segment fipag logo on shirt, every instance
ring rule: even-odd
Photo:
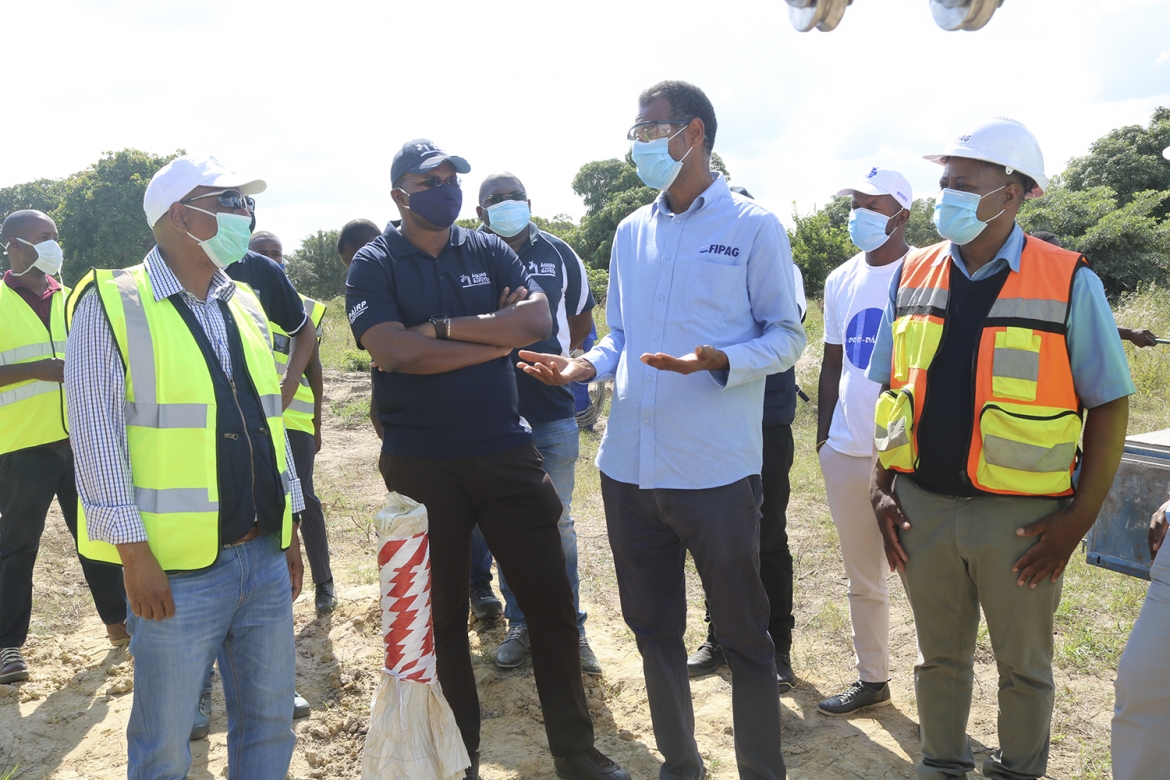
[[[740,253],[740,247],[734,247],[718,244],[713,244],[699,250],[699,254],[708,254],[725,255],[733,257],[738,257]]]
[[[489,275],[485,272],[466,274],[460,274],[460,283],[463,288],[467,288],[491,284]]]

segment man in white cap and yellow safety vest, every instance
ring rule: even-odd
[[[944,242],[908,254],[894,280],[867,376],[885,386],[875,412],[876,462],[870,492],[890,567],[900,572],[915,618],[920,653],[915,675],[923,757],[917,768],[919,779],[964,777],[975,765],[966,730],[973,684],[973,662],[981,606],[999,669],[999,747],[981,767],[984,777],[1012,780],[1045,776],[1053,701],[1053,620],[1068,559],[1095,520],[1121,457],[1133,384],[1101,282],[1081,256],[1025,235],[1014,219],[1025,197],[1041,197],[1048,185],[1038,142],[1020,122],[996,117],[979,123],[929,159],[943,166],[934,222]]]
[[[131,614],[128,619],[134,660],[134,700],[127,730],[129,778],[185,779],[191,763],[189,740],[208,667],[218,657],[227,705],[229,776],[262,780],[285,779],[295,742],[291,727],[295,664],[292,603],[300,591],[303,569],[294,515],[304,508],[283,424],[281,385],[275,368],[267,316],[248,286],[234,283],[222,270],[245,255],[252,227],[248,196],[264,190],[265,182],[236,175],[212,157],[182,156],[157,171],[147,188],[143,207],[157,243],[140,265],[118,270],[94,270],[81,279],[68,302],[66,316],[70,329],[65,377],[83,517],[79,519],[79,547],[85,557],[122,565]]]

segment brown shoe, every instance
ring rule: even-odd
[[[26,680],[30,677],[28,667],[20,652],[20,648],[1,648],[0,653],[0,684],[12,683]]]
[[[125,621],[118,623],[105,625],[111,646],[118,647],[126,645],[130,642],[131,638],[127,630]]]

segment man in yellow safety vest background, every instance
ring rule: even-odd
[[[292,601],[299,594],[303,570],[294,515],[304,508],[283,424],[281,386],[274,368],[268,319],[251,288],[234,283],[222,270],[245,254],[251,231],[249,196],[264,190],[265,182],[237,176],[212,157],[182,156],[157,171],[146,190],[143,207],[157,243],[141,264],[122,270],[94,270],[81,280],[68,303],[69,355],[65,376],[84,522],[79,534],[80,551],[89,558],[123,564],[129,606],[130,649],[135,659],[134,701],[127,729],[129,778],[185,778],[191,763],[189,740],[208,667],[217,658],[227,699],[229,776],[259,780],[285,779],[295,741],[291,728],[295,665]]]
[[[966,731],[973,684],[973,662],[981,606],[999,669],[999,747],[981,767],[984,776],[1001,780],[1042,777],[1046,770],[1053,703],[1053,616],[1060,599],[1063,568],[1097,516],[1121,456],[1133,383],[1102,284],[1081,256],[1025,235],[1014,219],[1025,197],[1041,197],[1048,185],[1038,142],[1019,121],[999,118],[984,121],[929,158],[943,166],[934,222],[945,242],[909,253],[893,280],[867,376],[884,386],[875,411],[876,462],[870,492],[890,567],[900,572],[914,615],[920,651],[915,677],[923,757],[917,768],[921,780],[963,777],[975,767]]]
[[[0,684],[28,679],[30,671],[20,651],[27,637],[32,612],[33,572],[49,507],[55,495],[70,532],[77,539],[77,499],[63,385],[65,346],[64,300],[69,291],[53,278],[60,270],[63,258],[55,222],[41,211],[21,210],[8,215],[0,229],[0,237],[11,266],[0,284]],[[82,570],[112,644],[121,645],[130,640],[125,627],[126,603],[119,569],[82,559]]]

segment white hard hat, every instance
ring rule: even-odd
[[[952,156],[979,160],[1005,166],[1009,174],[1016,170],[1034,180],[1038,186],[1024,197],[1041,197],[1050,183],[1044,172],[1043,156],[1038,143],[1033,135],[1021,122],[1005,117],[995,117],[983,121],[970,131],[962,133],[939,154],[928,155],[924,158],[944,165],[947,158]]]

